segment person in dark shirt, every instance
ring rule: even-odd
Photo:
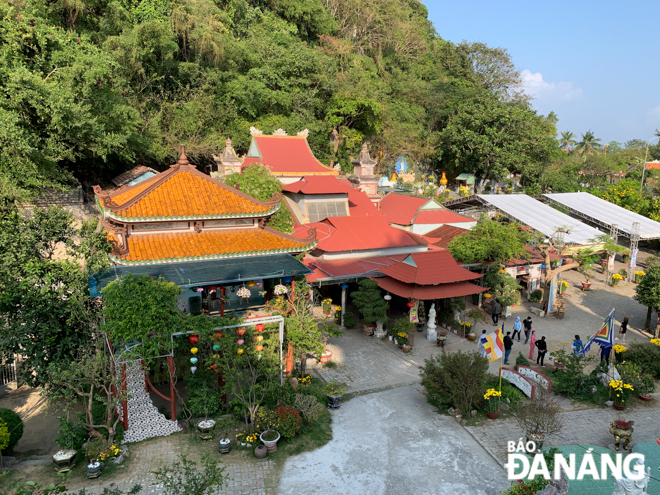
[[[493,305],[492,308],[491,314],[493,323],[494,326],[498,326],[497,325],[502,309],[501,305],[495,300]]]
[[[525,343],[526,344],[528,343],[531,333],[533,329],[532,326],[532,320],[531,316],[528,316],[523,322],[524,330],[526,338]]]
[[[511,332],[507,332],[507,333],[503,340],[505,353],[504,360],[504,364],[509,364],[508,359],[512,349],[513,341],[511,337],[510,338]]]
[[[601,355],[601,365],[603,365],[603,361],[605,361],[607,367],[609,367],[611,350],[612,349],[609,345],[607,346],[601,346],[599,350],[599,352]]]
[[[622,338],[622,341],[625,342],[625,335],[627,331],[628,321],[629,323],[629,319],[626,315],[624,318],[620,328],[620,331],[618,337],[614,339],[619,341],[619,338]]]
[[[545,336],[542,336],[540,341],[536,341],[536,346],[538,350],[537,359],[537,364],[538,366],[540,360],[540,367],[544,367],[543,361],[544,357],[547,352],[547,344],[545,340]]]

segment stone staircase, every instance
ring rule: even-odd
[[[180,430],[176,421],[167,420],[163,414],[158,411],[146,390],[145,376],[139,361],[127,364],[127,388],[129,392],[128,407],[128,430],[124,433],[123,443],[135,442],[158,436],[166,436]],[[119,407],[119,416],[123,421],[123,409]]]

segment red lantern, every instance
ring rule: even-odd
[[[218,365],[217,364],[214,364],[210,367],[213,371],[217,371],[218,367]]]
[[[217,340],[221,338],[222,338],[223,334],[221,331],[216,331],[214,335],[214,339]]]
[[[199,341],[199,336],[192,334],[189,338],[190,343],[193,344],[197,344]]]
[[[242,339],[238,339],[237,342],[238,345],[242,345],[244,344],[244,340]]]
[[[241,336],[245,335],[246,331],[246,329],[244,328],[240,328],[236,330],[236,334],[240,336]]]
[[[407,307],[412,308],[415,306],[415,303],[411,302],[408,302],[407,305]]]
[[[255,327],[256,331],[260,333],[264,331],[265,329],[265,325],[263,324],[257,324]]]
[[[263,346],[261,345],[257,345],[256,348],[257,351],[260,352],[263,350]]]

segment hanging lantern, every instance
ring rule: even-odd
[[[192,364],[196,364],[198,362],[198,358],[194,357],[193,357],[189,359]]]
[[[218,365],[217,364],[213,364],[210,368],[211,369],[214,371],[217,371],[218,367]]]
[[[242,355],[244,352],[245,351],[241,348],[240,347],[237,351],[238,356],[239,355]]]
[[[393,297],[389,294],[387,294],[384,296],[384,300],[388,301],[389,302],[392,298]]]
[[[262,357],[262,354],[259,354],[258,357],[258,361],[261,361]]]
[[[190,369],[191,373],[193,374],[197,371],[197,367],[196,366],[192,366]]]
[[[198,352],[198,348],[196,347],[194,347],[190,349],[190,351],[192,354],[196,354]]]
[[[415,303],[411,302],[408,302],[407,305],[407,307],[412,308],[415,306]]]
[[[216,344],[214,345],[213,346],[213,350],[216,351],[220,350],[220,346]]]
[[[238,339],[237,342],[238,345],[242,345],[246,342],[242,339]]]
[[[236,334],[240,336],[241,336],[245,335],[246,331],[246,329],[244,328],[240,328],[236,330]]]
[[[258,345],[254,348],[259,352],[261,352],[263,350],[263,346],[262,345]]]
[[[340,287],[343,289],[347,289],[349,287],[348,284],[344,284]]]
[[[193,344],[197,344],[199,341],[199,336],[192,334],[189,338],[190,343]]]
[[[286,276],[282,279],[284,283],[288,283],[292,281],[292,277],[288,276]]]
[[[254,342],[256,343],[261,342],[264,340],[263,336],[259,335],[254,338]]]
[[[221,331],[216,331],[214,335],[214,339],[217,340],[221,338],[222,338],[223,334]]]
[[[265,325],[263,324],[257,324],[255,327],[256,331],[260,333],[264,331],[265,329]]]
[[[245,284],[249,287],[254,287],[256,284],[257,283],[253,280],[249,281]]]

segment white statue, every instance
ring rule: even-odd
[[[615,485],[615,489],[612,495],[642,495],[647,493],[647,489],[650,479],[650,474],[651,468],[649,467],[646,471],[645,476],[638,480],[633,480],[625,478],[616,480]],[[634,470],[640,469],[643,473],[644,465],[644,460],[638,459]]]
[[[430,309],[428,314],[427,333],[427,340],[432,341],[436,340],[437,336],[435,318],[436,320],[436,315],[435,304],[433,303]]]

